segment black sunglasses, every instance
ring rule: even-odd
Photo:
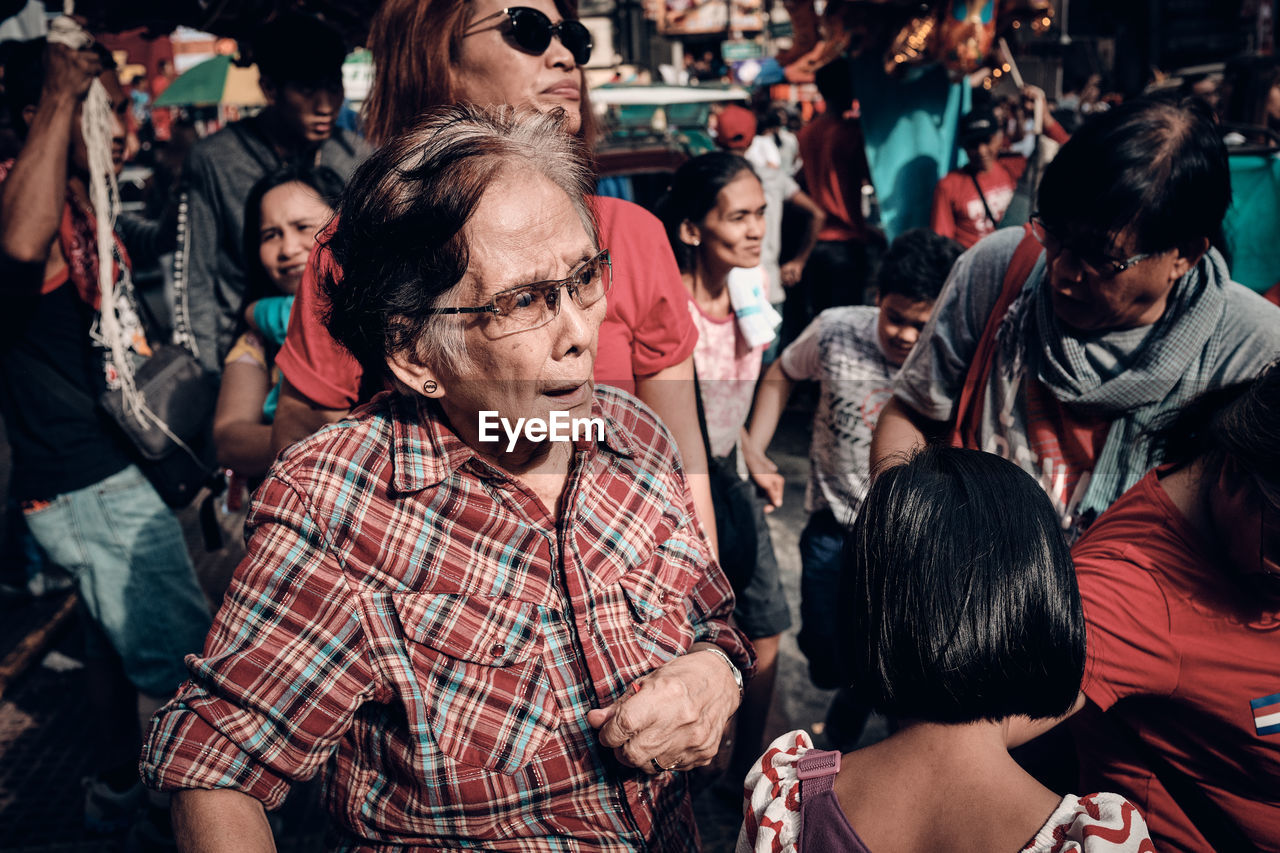
[[[477,27],[494,18],[506,16],[510,26],[509,32],[518,48],[533,55],[542,55],[549,47],[553,36],[557,37],[573,57],[577,66],[585,65],[590,58],[593,46],[590,31],[578,20],[565,20],[553,25],[549,17],[540,10],[529,7],[518,6],[503,9],[476,21],[463,34],[464,38],[486,29]]]

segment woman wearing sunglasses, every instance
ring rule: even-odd
[[[562,128],[590,145],[595,135],[583,70],[592,48],[589,34],[566,2],[527,0],[527,5],[506,7],[500,0],[385,0],[372,22],[368,43],[376,63],[375,79],[365,106],[366,134],[377,145],[413,126],[427,109],[452,103],[528,105],[542,111],[563,110]],[[603,246],[611,251],[614,283],[601,329],[595,380],[633,393],[657,413],[674,436],[689,477],[700,519],[711,538],[715,528],[694,394],[692,356],[698,333],[684,305],[686,293],[661,223],[638,206],[617,199],[593,198]],[[345,415],[350,408],[384,386],[381,371],[366,372],[325,332],[316,309],[315,267],[326,268],[332,261],[323,249],[314,256],[298,296],[287,340],[276,361],[284,376],[272,439],[278,449]]]

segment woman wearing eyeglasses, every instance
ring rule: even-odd
[[[143,762],[148,784],[174,794],[175,835],[185,850],[267,850],[272,840],[262,807],[279,806],[291,784],[325,768],[333,848],[342,850],[697,851],[698,843],[685,772],[713,758],[754,659],[746,638],[728,624],[734,597],[701,532],[670,436],[650,411],[626,394],[594,382],[598,336],[614,277],[585,196],[590,178],[579,146],[546,113],[447,108],[371,156],[350,181],[328,246],[344,275],[323,277],[327,330],[365,364],[381,363],[395,387],[346,420],[288,449],[271,470],[248,517],[249,545],[191,680],[154,723]]]
[[[1137,100],[1120,105],[1084,123],[1045,170],[1031,229],[1005,229],[986,237],[960,257],[920,339],[894,381],[894,396],[879,416],[871,453],[873,467],[931,437],[948,437],[957,445],[1002,454],[1036,477],[1049,494],[1072,540],[1159,460],[1145,435],[1150,425],[1204,391],[1252,377],[1280,351],[1280,311],[1230,278],[1226,260],[1212,245],[1231,199],[1227,155],[1218,129],[1202,104]]]
[[[563,128],[591,145],[595,134],[582,67],[592,53],[591,37],[568,3],[537,0],[509,7],[499,0],[386,0],[372,22],[368,43],[376,63],[375,79],[365,106],[366,134],[376,145],[410,128],[429,108],[453,103],[526,105],[542,111],[563,110]],[[595,379],[635,394],[661,417],[676,439],[707,534],[714,538],[713,515],[692,382],[692,354],[698,334],[687,311],[679,272],[660,223],[640,207],[617,199],[593,198],[603,246],[611,251],[615,284],[601,328]],[[272,438],[278,449],[345,415],[349,409],[381,388],[381,377],[366,373],[324,330],[316,304],[315,268],[326,269],[332,261],[323,250],[315,256],[300,292],[286,342],[277,359],[284,379]]]

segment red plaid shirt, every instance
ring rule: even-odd
[[[488,850],[696,850],[698,842],[683,773],[647,775],[617,763],[586,721],[586,712],[617,701],[632,682],[703,640],[716,643],[746,671],[755,664],[747,643],[728,623],[733,594],[697,529],[673,441],[652,415],[619,392],[600,387],[591,413],[606,420],[605,440],[577,443],[558,522],[553,521],[533,493],[461,442],[430,405],[391,395],[380,396],[356,419],[327,429],[287,451],[259,491],[247,522],[249,545],[201,656],[187,659],[194,676],[155,719],[143,758],[144,777],[156,789],[235,788],[274,808],[282,802],[291,779],[307,779],[329,762],[327,800],[332,822],[348,847],[455,848],[477,844]]]

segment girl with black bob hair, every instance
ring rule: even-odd
[[[806,732],[792,732],[777,739],[746,779],[749,807],[737,851],[1022,850],[1149,851],[1146,826],[1132,805],[1117,794],[1057,795],[1024,771],[1008,753],[1010,724],[1013,718],[1058,718],[1074,707],[1085,666],[1085,622],[1070,555],[1051,502],[1035,480],[1012,463],[990,453],[932,445],[877,476],[846,540],[840,600],[847,618],[845,638],[849,682],[873,708],[900,721],[899,729],[882,742],[844,754],[815,750]]]

